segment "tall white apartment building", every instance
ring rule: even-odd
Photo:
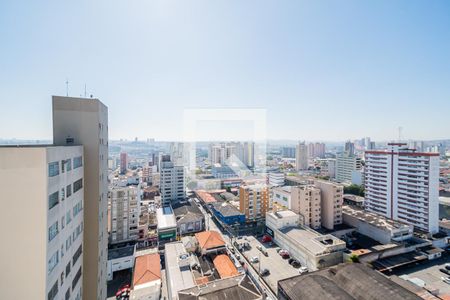
[[[169,157],[165,156],[161,162],[160,181],[160,187],[161,203],[164,205],[168,205],[174,202],[181,201],[185,199],[185,175],[183,166],[176,166],[171,162]]]
[[[349,155],[347,152],[337,154],[336,159],[336,169],[335,171],[336,175],[335,177],[337,181],[342,182],[351,182],[355,172],[361,172],[362,165],[361,158],[354,155]]]
[[[84,145],[84,225],[86,229],[83,236],[83,299],[106,299],[107,293],[106,287],[107,275],[107,244],[108,240],[107,225],[107,219],[108,167],[107,163],[108,157],[108,109],[100,100],[93,98],[77,98],[53,96],[53,141],[55,145]]]
[[[4,273],[0,285],[2,299],[82,299],[82,292],[85,288],[83,281],[85,270],[83,266],[84,247],[83,238],[84,226],[84,169],[83,146],[51,146],[37,145],[28,146],[0,147],[0,184],[2,204],[5,213],[0,220],[0,231],[4,242],[0,248],[1,266]]]
[[[385,151],[365,151],[365,201],[366,209],[394,220],[403,221],[425,232],[434,233],[438,232],[438,215],[439,205],[438,201],[439,175],[439,153],[420,153],[405,147],[406,144],[398,143],[390,143]]]
[[[226,143],[214,143],[210,144],[209,153],[209,158],[211,165],[218,164],[224,165],[229,158],[236,156],[246,167],[254,167],[255,163],[254,159],[255,153],[255,142],[228,142]]]
[[[112,187],[109,192],[111,201],[111,213],[110,226],[111,230],[110,239],[111,244],[125,241],[136,240],[138,239],[138,230],[140,201],[139,188],[135,186],[128,186],[126,187]]]
[[[296,161],[296,170],[298,171],[303,170],[307,170],[308,168],[308,150],[307,146],[304,142],[300,142],[296,147],[296,157],[295,155]]]

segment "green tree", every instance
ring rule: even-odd
[[[351,194],[359,196],[364,196],[364,187],[359,185],[354,184],[350,184],[352,185],[346,186],[344,188],[344,193],[349,194]]]

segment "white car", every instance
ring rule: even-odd
[[[300,267],[298,271],[300,274],[307,273],[309,271],[307,267],[301,266],[303,267]]]
[[[252,263],[258,263],[259,262],[259,258],[256,256],[255,256],[251,258],[250,261]]]
[[[450,284],[450,277],[441,277],[442,281],[443,281],[448,284]]]

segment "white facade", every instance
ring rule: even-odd
[[[353,155],[349,155],[345,152],[346,153],[341,153],[336,156],[336,180],[340,182],[352,182],[352,175],[354,171],[360,171],[362,166],[361,162],[361,158],[358,157]]]
[[[115,243],[132,240],[137,240],[138,238],[139,205],[140,204],[139,187],[132,186],[122,188],[114,187],[110,189],[111,207],[111,227],[110,242]]]
[[[5,273],[0,283],[2,298],[7,299],[81,299],[84,272],[82,268],[84,247],[83,238],[84,165],[83,146],[25,146],[23,147],[0,147],[0,186],[4,203],[5,213],[0,220],[1,235],[9,246],[0,247],[0,254],[2,258],[2,268]]]
[[[269,173],[268,177],[269,181],[269,185],[276,186],[283,186],[285,182],[285,174],[280,172],[276,173]]]
[[[77,98],[53,96],[53,140],[55,145],[84,145],[84,181],[85,185],[84,206],[84,226],[89,229],[84,231],[83,240],[83,299],[105,299],[107,293],[106,286],[107,244],[108,240],[107,223],[108,164],[108,109],[100,100],[93,98]]]
[[[388,144],[389,148],[385,151],[366,151],[365,156],[366,163],[365,170],[365,186],[366,192],[365,207],[369,210],[395,220],[403,221],[421,230],[432,233],[438,232],[438,222],[439,198],[438,194],[439,178],[439,154],[429,153],[419,153],[403,148],[404,144],[394,144]]]
[[[308,150],[307,145],[303,142],[296,145],[296,170],[298,171],[303,170],[307,170],[308,168]]]
[[[160,183],[160,187],[161,201],[163,205],[167,205],[175,201],[181,201],[185,199],[185,175],[183,166],[174,166],[173,162],[167,161],[161,162]]]
[[[276,187],[272,189],[272,200],[274,205],[280,206],[287,209],[291,209],[291,191],[292,187],[290,186],[285,186],[283,187]]]

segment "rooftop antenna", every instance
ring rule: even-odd
[[[85,83],[84,88],[84,98],[87,98],[86,85]]]
[[[65,84],[66,82],[66,96],[68,97],[69,82],[67,78]]]
[[[403,127],[401,126],[399,126],[398,131],[398,142],[401,143],[402,139],[402,133]]]

